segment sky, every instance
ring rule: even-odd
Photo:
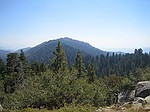
[[[139,48],[150,47],[150,0],[0,0],[0,48],[10,49],[14,50],[27,47],[32,47],[46,41],[60,38],[67,37],[82,41],[87,42],[96,47],[103,50],[119,50],[132,49]]]

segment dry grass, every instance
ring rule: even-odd
[[[126,104],[122,106],[116,105],[115,105],[108,107],[104,108],[100,108],[97,110],[95,111],[100,112],[150,112],[150,105],[135,104]]]
[[[96,108],[89,105],[86,106],[79,106],[77,107],[69,106],[58,109],[52,110],[43,109],[39,110],[39,109],[28,108],[20,110],[11,110],[13,111],[7,110],[3,112],[95,112]]]
[[[6,110],[3,112],[150,112],[150,105],[134,104],[127,104],[122,106],[118,105],[114,105],[107,107],[101,107],[97,109],[96,108],[89,105],[87,106],[79,106],[77,107],[69,106],[54,110],[40,109],[42,110],[37,109],[29,108],[21,110]]]

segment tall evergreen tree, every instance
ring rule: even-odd
[[[44,72],[48,69],[47,68],[46,64],[42,63],[40,65],[40,72]]]
[[[17,84],[20,77],[20,64],[19,55],[16,53],[10,53],[7,55],[7,59],[6,70],[7,70],[4,78],[4,85],[5,93],[12,93],[15,89]]]
[[[0,57],[0,80],[1,78],[1,77],[5,70],[5,65],[2,59]]]
[[[34,73],[37,74],[40,72],[40,66],[38,62],[32,62],[31,64],[31,68]]]
[[[19,72],[19,68],[20,67],[19,63],[20,65],[19,61],[20,63],[19,56],[17,53],[9,53],[7,56],[7,64],[6,65],[7,69],[7,73],[18,72]]]
[[[78,71],[77,76],[78,78],[85,77],[83,75],[85,70],[85,66],[84,68],[82,57],[80,52],[78,52],[76,56],[75,62],[76,60],[75,65],[75,67],[77,70]]]
[[[88,81],[89,83],[94,82],[94,81],[96,77],[95,73],[94,66],[91,62],[88,67],[88,77],[89,77]]]
[[[67,68],[67,60],[65,54],[65,53],[62,48],[60,41],[59,40],[57,47],[56,46],[56,51],[53,52],[54,56],[55,55],[53,59],[51,61],[51,66],[53,71],[57,73],[57,72],[66,70]]]
[[[21,63],[22,61],[23,65],[27,66],[27,59],[23,51],[24,50],[21,50],[20,57],[19,56]]]
[[[20,72],[21,76],[19,80],[21,84],[22,82],[23,84],[23,82],[25,78],[25,74],[27,70],[28,62],[27,64],[27,59],[23,51],[24,50],[21,50],[20,57],[19,56],[20,62]]]

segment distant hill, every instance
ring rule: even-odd
[[[90,44],[76,40],[75,40],[68,38],[62,38],[55,40],[51,40],[43,43],[32,48],[31,48],[25,52],[26,55],[29,61],[30,62],[35,61],[39,62],[50,63],[50,59],[54,58],[53,57],[53,51],[55,51],[58,41],[60,41],[63,49],[64,50],[67,57],[68,63],[68,65],[72,65],[74,63],[77,52],[80,51],[84,60],[85,65],[87,62],[88,64],[87,60],[91,57],[95,57],[96,55],[105,54],[108,52],[103,51],[91,46]]]
[[[18,50],[14,52],[19,53],[20,53],[22,49],[25,53],[26,52],[32,47],[28,47],[26,48],[18,49]]]
[[[6,61],[7,57],[7,53],[8,54],[13,52],[20,53],[21,50],[23,50],[25,52],[29,50],[31,48],[29,47],[26,48],[20,49],[16,51],[10,50],[0,49],[0,57],[5,63]]]
[[[4,62],[6,62],[7,54],[11,52],[7,50],[0,50],[0,57],[3,61],[4,59]]]

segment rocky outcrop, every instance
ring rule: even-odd
[[[119,104],[123,104],[127,102],[132,102],[138,104],[136,103],[140,103],[145,104],[146,103],[150,104],[150,81],[141,81],[143,82],[138,82],[135,86],[134,88],[131,88],[124,90],[118,94],[118,102]]]
[[[150,104],[150,95],[146,97],[145,100],[147,104]]]
[[[150,95],[150,81],[141,81],[143,82],[138,82],[135,89],[136,90],[135,95],[136,97],[140,97],[144,98]]]
[[[126,90],[124,90],[118,94],[118,103],[120,104],[124,104],[124,103],[132,101],[135,97],[135,90],[133,90],[130,88]]]
[[[136,104],[140,104],[138,103],[142,104],[146,104],[146,100],[145,99],[140,97],[137,97],[133,100],[136,100],[131,103]]]
[[[120,104],[116,104],[109,107],[103,107],[102,109],[102,107],[96,110],[98,112],[130,112],[132,111],[137,112],[135,111],[140,112],[150,112],[150,81],[141,81],[143,82],[139,82],[134,86],[136,87],[131,87],[127,89],[124,90],[118,94],[118,103]]]

